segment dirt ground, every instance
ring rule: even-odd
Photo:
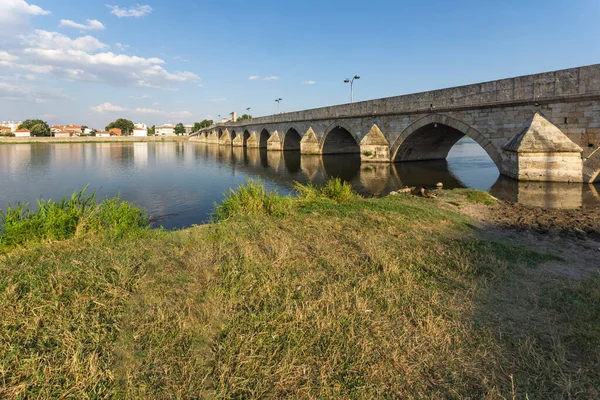
[[[449,203],[454,207],[474,220],[477,230],[483,237],[498,240],[506,239],[529,246],[541,252],[555,255],[560,259],[545,264],[544,268],[549,272],[575,279],[587,278],[600,273],[600,209],[549,209],[527,206],[508,202],[500,201],[495,205],[491,206],[463,202],[459,205],[453,202]]]

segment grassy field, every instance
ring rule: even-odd
[[[298,186],[299,198],[292,199],[265,192],[261,186],[250,184],[231,194],[215,211],[215,223],[174,232],[146,229],[143,215],[118,200],[97,210],[82,211],[72,204],[70,225],[94,228],[72,230],[68,238],[53,239],[41,234],[5,242],[0,259],[0,398],[505,398],[509,399],[598,398],[600,383],[600,277],[573,281],[547,273],[542,266],[555,258],[511,242],[485,240],[466,218],[445,206],[445,195],[433,200],[401,195],[366,200],[353,195],[346,186],[334,182],[324,189]],[[486,195],[470,191],[449,193],[452,202],[491,202]],[[18,232],[19,218],[12,213],[14,230]]]

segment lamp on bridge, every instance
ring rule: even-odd
[[[350,83],[351,89],[351,96],[350,99],[352,104],[353,102],[353,84],[354,80],[356,80],[360,79],[360,76],[356,75],[351,79],[353,80],[348,79],[348,78],[344,80],[344,83]]]
[[[275,100],[277,102],[278,106],[277,113],[280,114],[280,101],[282,101],[282,98],[279,98]]]

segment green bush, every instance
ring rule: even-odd
[[[64,198],[60,201],[44,200],[38,200],[38,211],[32,212],[27,204],[19,203],[14,207],[9,206],[5,211],[0,210],[0,246],[13,246],[43,240],[65,240],[80,234],[93,231],[108,231],[111,236],[120,237],[132,230],[147,227],[148,221],[146,214],[140,209],[127,202],[123,201],[119,198],[107,199],[98,204],[95,198],[95,193],[88,195],[85,187],[82,191],[75,191],[69,199]]]
[[[267,191],[262,184],[249,180],[244,185],[240,185],[236,190],[230,190],[228,194],[220,205],[216,205],[213,214],[213,219],[217,221],[224,220],[237,215],[254,215],[265,214],[277,216],[282,216],[288,214],[291,204],[291,198],[286,196],[281,196],[277,193]]]
[[[298,193],[298,197],[308,200],[312,200],[320,198],[324,198],[333,200],[339,203],[349,200],[357,196],[349,183],[337,178],[331,178],[323,187],[317,187],[311,183],[304,185],[296,182],[294,189]]]

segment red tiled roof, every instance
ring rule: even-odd
[[[30,130],[26,129],[19,129],[15,130],[15,132],[30,132]]]

